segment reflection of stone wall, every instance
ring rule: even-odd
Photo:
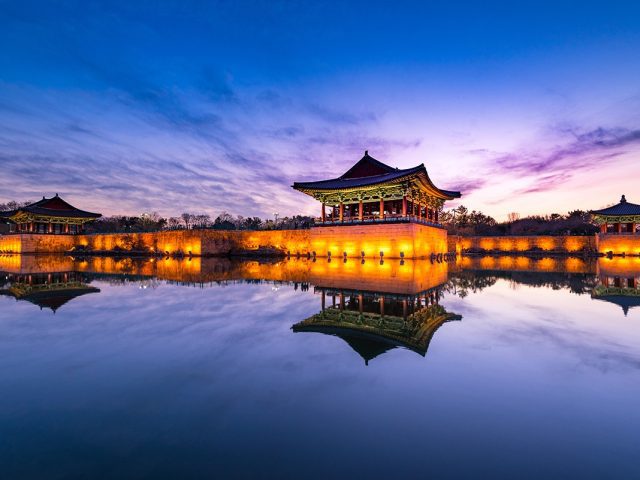
[[[636,257],[615,257],[611,258],[598,258],[598,274],[612,277],[631,278],[640,275],[640,258]]]
[[[405,294],[413,294],[434,288],[446,282],[449,263],[443,262],[386,260],[381,265],[379,260],[366,260],[363,265],[359,259],[348,260],[320,258],[315,260],[304,258],[281,259],[270,261],[236,261],[226,258],[194,258],[116,257],[93,256],[75,259],[71,256],[55,255],[0,255],[0,271],[12,273],[40,273],[74,271],[90,274],[123,275],[154,277],[163,280],[188,283],[203,283],[242,280],[263,280],[288,282],[309,283],[329,288]]]
[[[606,254],[611,251],[615,254],[640,255],[640,235],[627,235],[605,234],[598,234],[599,242],[598,251],[603,254]]]
[[[597,259],[593,258],[582,259],[574,257],[534,258],[522,256],[475,256],[464,256],[457,260],[456,265],[463,270],[494,271],[499,271],[548,272],[577,273],[585,273],[596,274],[596,269]]]
[[[474,236],[472,237],[460,237],[459,243],[462,251],[509,252],[507,253],[534,251],[565,253],[577,253],[585,251],[597,251],[597,240],[596,236],[500,236],[490,237]]]

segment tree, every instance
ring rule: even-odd
[[[223,212],[221,212],[219,216],[216,218],[214,223],[217,225],[225,223],[225,224],[229,223],[233,223],[233,216],[224,210]]]
[[[186,212],[181,214],[181,217],[185,225],[185,228],[188,229],[191,227],[192,219],[193,219],[193,215],[189,213]]]
[[[520,219],[520,214],[516,212],[510,212],[507,217],[509,223],[513,223]]]
[[[178,229],[181,225],[182,223],[180,218],[176,217],[170,217],[167,221],[167,227],[170,229]]]

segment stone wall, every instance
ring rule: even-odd
[[[597,236],[490,236],[486,237],[478,236],[470,237],[458,237],[459,249],[463,252],[489,252],[512,253],[534,252],[555,253],[571,253],[594,252],[598,250],[597,240]]]
[[[0,236],[0,253],[41,253],[64,252],[71,250],[77,241],[77,239],[69,235],[28,234],[12,234],[10,235],[4,235]]]
[[[447,251],[447,238],[445,230],[417,224],[396,224],[328,227],[320,227],[304,230],[244,231],[192,230],[183,230],[128,234],[56,235],[21,234],[0,236],[0,253],[59,253],[81,248],[94,252],[136,251],[144,250],[168,255],[219,256],[233,254],[277,254],[306,255],[314,251],[318,257],[326,257],[330,251],[334,258],[342,256],[345,251],[350,258],[360,258],[362,250],[368,258],[378,258],[381,250],[386,258],[399,258],[402,251],[406,258],[419,258]]]
[[[311,229],[310,246],[317,256],[327,256],[330,251],[333,258],[341,258],[345,251],[350,258],[359,257],[363,251],[366,258],[378,258],[382,251],[385,258],[400,258],[402,252],[405,258],[422,258],[427,257],[433,253],[447,253],[447,230],[411,223],[400,223],[398,224],[318,227]]]
[[[640,255],[640,235],[610,234],[598,234],[598,252],[605,255],[611,252],[616,255]]]

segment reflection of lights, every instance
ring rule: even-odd
[[[275,292],[279,291],[279,287],[275,286],[272,286],[272,291]]]

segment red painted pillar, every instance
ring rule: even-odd
[[[631,224],[632,228],[631,232],[634,236],[636,233],[637,224],[633,223]]]
[[[405,196],[403,196],[402,201],[402,216],[405,217],[407,216],[407,197]]]
[[[605,223],[606,224],[602,224],[600,228],[602,234],[603,233],[607,233],[607,224]]]
[[[359,205],[359,220],[362,221],[363,219],[363,202],[360,198]]]
[[[325,223],[326,219],[325,207],[325,203],[322,203],[321,206],[321,222],[324,223]]]
[[[622,227],[621,222],[620,224],[619,222],[615,224],[616,229],[616,233],[620,234],[622,231]]]
[[[384,198],[381,197],[380,200],[380,218],[383,219],[384,219]]]
[[[438,223],[439,221],[439,214],[438,210],[435,210],[434,213],[434,219],[435,223]]]
[[[343,222],[344,214],[344,204],[341,202],[340,201],[339,208],[339,221],[342,222]]]

